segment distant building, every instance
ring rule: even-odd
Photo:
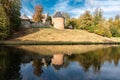
[[[30,28],[30,21],[29,16],[28,18],[25,14],[19,18],[21,18],[21,20],[22,26],[26,28]]]
[[[43,17],[42,22],[45,23],[46,23],[47,17],[48,19],[48,14],[43,14]]]
[[[65,21],[65,19],[61,13],[62,12],[56,11],[58,12],[55,12],[54,16],[53,14],[52,23],[54,28],[59,29],[64,29]]]

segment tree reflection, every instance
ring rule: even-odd
[[[21,57],[22,59],[23,54],[15,54],[18,52],[16,50],[10,47],[5,48],[7,47],[0,47],[0,80],[17,80],[15,79],[20,80],[20,73],[19,75],[20,66],[19,66],[21,62]]]
[[[120,57],[120,47],[114,47],[110,48],[104,49],[105,48],[94,51],[92,51],[85,53],[73,55],[75,54],[70,55],[72,56],[68,56],[70,61],[75,61],[79,62],[79,63],[83,68],[85,71],[88,71],[90,67],[93,67],[94,71],[95,72],[99,72],[102,65],[105,61],[110,61],[108,62],[114,61],[114,63],[117,67]]]
[[[43,64],[41,60],[42,59],[35,59],[37,60],[33,60],[33,66],[35,67],[34,72],[35,75],[40,76],[40,74],[44,71],[40,68],[42,68]]]
[[[100,72],[101,66],[107,61],[111,63],[112,62],[114,62],[115,65],[118,66],[120,58],[120,47],[116,47],[106,48],[105,50],[105,48],[97,50],[84,53],[76,54],[75,53],[70,55],[65,55],[62,53],[57,53],[53,55],[42,55],[38,54],[35,56],[36,55],[32,52],[31,51],[32,55],[30,55],[30,52],[24,50],[11,47],[0,47],[0,80],[17,80],[21,79],[20,76],[19,69],[20,71],[20,64],[23,63],[30,63],[32,60],[32,65],[34,68],[34,73],[35,75],[40,77],[44,72],[43,71],[43,67],[51,67],[51,64],[54,69],[59,70],[60,70],[62,66],[62,68],[67,68],[71,62],[78,62],[81,67],[82,65],[83,70],[87,72],[91,67],[94,71],[95,72]],[[29,55],[27,54],[28,52],[29,54]]]
[[[74,61],[79,63],[80,65],[80,67],[81,65],[86,73],[91,67],[93,69],[95,73],[98,72],[100,72],[100,69],[102,65],[103,65],[105,61],[109,61],[110,62],[114,61],[114,63],[117,67],[120,57],[120,49],[119,49],[120,47],[110,47],[112,48],[103,49],[105,48],[94,51],[91,51],[86,53],[76,54],[69,55],[65,55],[61,53],[62,54],[54,54],[52,58],[49,58],[52,60],[46,60],[46,57],[45,59],[46,63],[49,63],[49,65],[46,66],[50,66],[50,63],[52,64],[55,70],[59,70],[61,67],[65,67],[64,68],[68,66],[71,61]],[[33,63],[33,65],[37,68],[35,69],[36,75],[40,75],[42,72],[42,70],[41,69],[44,64],[40,62],[43,60],[34,60]],[[65,58],[66,60],[63,59]]]

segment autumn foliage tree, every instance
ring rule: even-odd
[[[112,34],[113,37],[120,37],[120,16],[118,15],[116,15],[114,20],[112,19],[113,20],[109,19],[110,26],[110,30]]]
[[[33,18],[32,16],[34,22],[42,22],[42,17],[43,19],[42,13],[43,9],[41,5],[36,5],[34,9],[35,13],[33,14]]]
[[[87,30],[87,31],[98,34],[99,35],[107,37],[111,37],[112,35],[110,30],[110,26],[108,22],[104,19],[103,15],[103,11],[100,9],[96,9],[93,15],[89,12],[91,11],[86,11],[77,19],[76,20],[74,23],[77,25],[76,28],[77,29]]]
[[[92,19],[93,20],[91,13],[90,15],[90,11],[85,11],[85,13],[78,18],[78,25],[79,25],[78,29],[83,29],[87,30],[89,26],[91,26],[93,23]]]

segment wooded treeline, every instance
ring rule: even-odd
[[[109,37],[120,37],[120,16],[118,15],[115,16],[115,18],[110,18],[108,19],[104,18],[102,9],[96,9],[92,15],[90,11],[85,11],[82,15],[81,14],[79,18],[70,18],[66,19],[66,23],[65,25],[67,29],[69,25],[70,27],[70,25],[73,26],[74,29],[79,29],[86,30],[90,32],[95,33],[102,36]],[[67,16],[69,15],[68,13]]]
[[[9,36],[10,36],[15,32],[19,30],[19,27],[21,23],[20,18],[20,11],[21,5],[20,0],[0,0],[0,40],[2,40],[8,37]]]

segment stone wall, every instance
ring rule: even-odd
[[[30,21],[24,20],[21,21],[22,27],[26,28],[30,28],[31,26]]]
[[[31,26],[34,27],[50,27],[50,25],[51,27],[50,22],[47,22],[43,23],[40,22],[36,23],[32,23]]]
[[[26,28],[35,27],[50,27],[50,25],[51,27],[50,22],[48,22],[42,23],[43,22],[31,23],[31,22],[26,20],[22,20],[21,24],[22,22],[22,27]]]

